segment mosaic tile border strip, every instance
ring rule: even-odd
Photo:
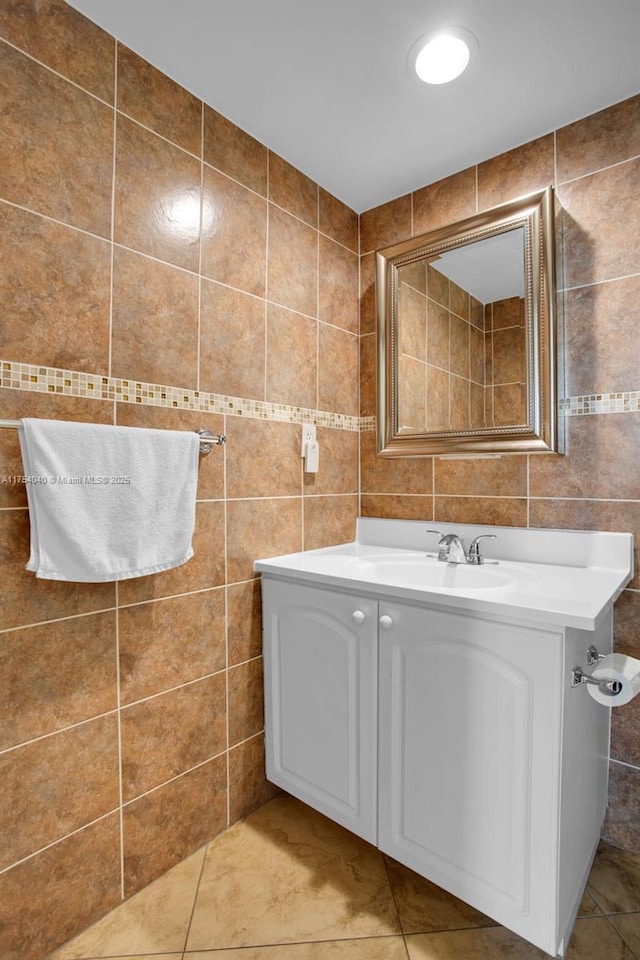
[[[310,422],[330,428],[364,432],[376,430],[376,416],[359,417],[223,395],[177,387],[15,362],[0,360],[0,387],[43,393],[52,393],[65,395],[219,414],[296,423]],[[579,416],[618,413],[640,412],[640,391],[625,392],[569,397],[559,401],[558,409],[560,416]]]
[[[578,396],[567,398],[559,401],[559,413],[566,416],[576,416],[615,413],[640,412],[640,391]]]
[[[558,401],[558,416],[580,416],[621,413],[640,412],[640,391],[632,391],[628,392],[578,396],[566,398]],[[360,431],[370,431],[376,429],[376,417],[362,417],[360,421]]]
[[[0,387],[36,392],[138,404],[152,406],[296,423],[312,422],[319,426],[354,431],[361,430],[359,417],[229,396],[177,387],[110,377],[61,369],[0,360]]]

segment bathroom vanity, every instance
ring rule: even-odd
[[[551,955],[564,955],[594,855],[606,806],[610,710],[591,699],[585,685],[571,686],[574,666],[589,672],[585,654],[592,644],[604,655],[612,648],[612,604],[632,574],[632,537],[628,534],[532,530],[441,524],[442,533],[456,533],[467,541],[482,534],[495,534],[498,539],[483,541],[484,563],[475,567],[438,561],[435,541],[424,522],[360,519],[355,543],[257,561],[254,568],[262,573],[264,640],[267,778]]]

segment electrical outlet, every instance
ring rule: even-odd
[[[302,424],[301,456],[304,457],[306,452],[306,444],[316,440],[316,424]]]

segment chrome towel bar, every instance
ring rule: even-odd
[[[226,441],[226,436],[213,433],[206,428],[202,427],[195,431],[200,437],[200,454],[203,455],[210,453],[214,445],[223,445]],[[21,420],[0,419],[0,428],[10,428],[17,429],[21,424]]]

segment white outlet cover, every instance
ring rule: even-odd
[[[316,440],[316,424],[304,424],[303,422],[302,428],[301,451],[301,456],[305,456],[305,447],[307,442]]]

